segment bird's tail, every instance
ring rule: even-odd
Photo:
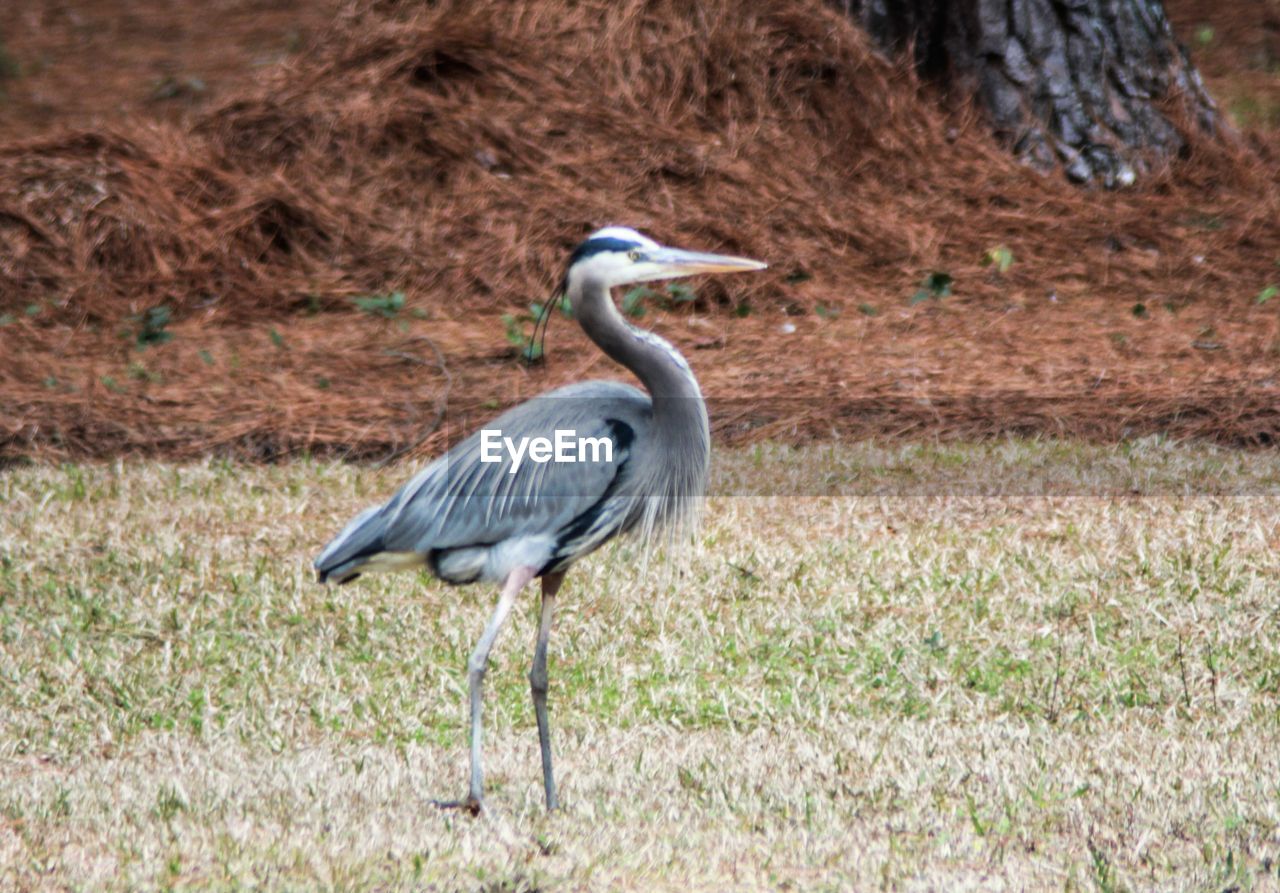
[[[361,569],[375,557],[384,551],[383,540],[384,515],[382,506],[375,506],[364,511],[351,521],[322,551],[313,564],[320,583],[333,582],[341,584],[351,581],[360,575]]]

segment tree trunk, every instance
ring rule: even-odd
[[[1060,164],[1072,181],[1124,186],[1185,147],[1185,130],[1214,134],[1218,126],[1216,110],[1184,48],[1175,41],[1160,0],[831,0],[839,8],[859,22],[887,52],[913,51],[916,69],[951,93],[971,97],[987,112],[998,135],[1021,157],[1044,169]]]

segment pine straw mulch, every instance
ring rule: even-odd
[[[1253,298],[1280,275],[1280,204],[1276,144],[1252,135],[1211,145],[1193,140],[1177,166],[1123,193],[1084,192],[1019,167],[964,110],[946,110],[906,72],[871,52],[861,34],[817,0],[600,3],[547,2],[514,8],[455,0],[433,6],[355,1],[312,46],[212,109],[175,124],[139,118],[0,145],[0,365],[0,457],[188,456],[211,452],[269,458],[304,450],[366,457],[433,450],[495,408],[576,376],[614,373],[566,320],[556,320],[546,367],[525,370],[510,356],[500,316],[547,296],[573,243],[599,224],[625,222],[673,243],[758,256],[773,263],[767,274],[698,281],[696,304],[660,315],[655,325],[687,351],[713,403],[713,420],[723,440],[1060,433],[1108,440],[1157,430],[1247,446],[1273,443],[1280,428],[1280,298],[1260,305]],[[351,298],[400,290],[408,309],[389,322],[354,309]],[[142,315],[161,305],[172,314],[172,341],[138,349]],[[908,305],[923,276],[938,269],[955,277],[953,296]],[[1003,276],[979,265],[984,251],[1005,244],[1017,261]]]

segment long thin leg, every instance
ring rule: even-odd
[[[547,810],[555,810],[559,807],[553,773],[549,721],[547,710],[548,677],[546,661],[556,595],[563,581],[564,573],[544,575],[542,579],[542,594],[541,615],[532,667],[529,676],[531,690],[538,726]]]
[[[520,592],[536,575],[536,568],[518,567],[507,576],[498,603],[468,661],[468,672],[470,695],[470,781],[468,798],[461,803],[441,803],[440,806],[462,806],[477,814],[481,810],[483,796],[482,743],[482,713],[483,683],[490,651]]]

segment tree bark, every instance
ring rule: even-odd
[[[1184,149],[1189,130],[1214,135],[1219,127],[1216,109],[1185,49],[1175,41],[1160,0],[831,0],[837,7],[862,24],[881,48],[892,53],[911,51],[916,70],[954,95],[972,96],[988,115],[996,132],[1020,156],[1043,169],[1060,165],[1071,180],[1113,187],[1126,184]]]

